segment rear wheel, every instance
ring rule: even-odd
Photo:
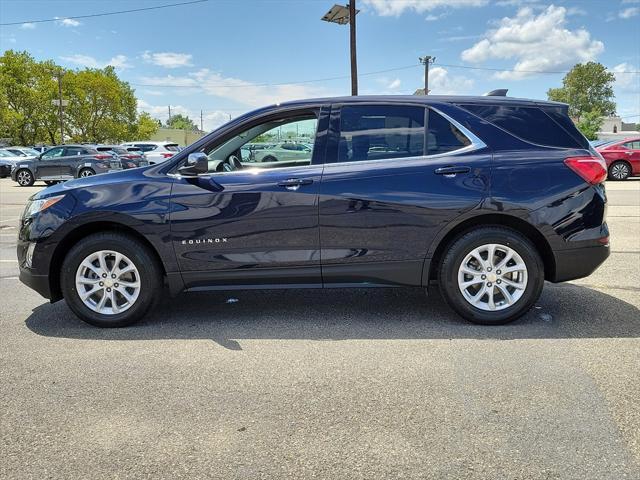
[[[121,327],[133,324],[150,311],[160,297],[163,284],[161,267],[146,246],[133,237],[116,233],[105,232],[92,235],[81,240],[70,250],[63,263],[61,275],[61,282],[64,298],[73,312],[86,322],[99,327]]]
[[[627,162],[623,161],[616,161],[610,165],[609,170],[609,179],[614,180],[626,180],[630,176],[631,172],[631,167]]]
[[[16,180],[19,185],[24,187],[33,185],[35,181],[33,174],[29,170],[23,169],[16,172]]]
[[[439,276],[440,289],[445,300],[458,314],[471,322],[488,325],[498,325],[510,322],[525,314],[539,298],[544,282],[544,265],[535,247],[527,238],[515,231],[501,227],[483,227],[463,235],[452,243],[445,254],[440,267]]]
[[[93,169],[89,168],[85,168],[80,171],[78,176],[81,178],[95,175],[95,171]]]

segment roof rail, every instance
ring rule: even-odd
[[[507,96],[508,89],[497,89],[493,90],[484,94],[484,96]]]

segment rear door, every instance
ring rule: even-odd
[[[437,111],[418,105],[352,105],[346,104],[332,109],[330,141],[320,191],[320,236],[323,280],[324,284],[367,283],[421,285],[423,264],[430,244],[439,230],[462,213],[479,205],[489,191],[490,153],[482,142],[463,127]]]
[[[626,149],[625,154],[628,160],[632,167],[632,174],[635,175],[640,174],[640,139],[624,143],[623,145]]]
[[[78,171],[84,167],[90,168],[94,168],[93,164],[85,158],[89,155],[89,150],[83,147],[73,146],[65,147],[65,154],[61,161],[61,174],[66,177],[75,177]]]

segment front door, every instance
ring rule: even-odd
[[[342,105],[339,117],[333,111],[330,139],[320,193],[320,235],[323,279],[325,285],[342,283],[405,285],[421,285],[423,267],[429,246],[438,232],[456,217],[478,205],[487,194],[489,186],[490,154],[482,142],[465,129],[434,110],[418,105],[358,105]]]
[[[44,152],[37,162],[37,172],[36,177],[39,179],[59,179],[61,175],[64,151],[64,147],[56,147]]]
[[[202,149],[209,157],[209,172],[194,179],[177,176],[172,191],[171,222],[171,234],[180,268],[187,288],[215,288],[219,286],[275,284],[321,284],[319,239],[318,234],[318,193],[323,165],[325,131],[328,118],[326,110],[291,111],[284,116],[272,116],[240,126]],[[262,164],[249,156],[246,144],[274,144],[285,139],[303,139],[315,145],[304,165],[278,167],[277,161]]]

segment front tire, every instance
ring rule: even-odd
[[[626,180],[630,176],[631,172],[631,167],[627,162],[623,161],[616,161],[610,165],[608,175],[610,180],[619,181]]]
[[[30,170],[24,169],[20,169],[16,174],[16,181],[20,186],[25,187],[32,186],[35,182],[34,177]]]
[[[95,171],[93,169],[89,168],[85,168],[81,170],[78,175],[79,178],[83,178],[95,175]]]
[[[61,274],[61,283],[63,295],[71,310],[82,320],[92,325],[100,327],[122,327],[130,325],[138,321],[153,308],[161,296],[163,273],[156,259],[146,246],[136,239],[127,235],[109,232],[104,232],[91,235],[81,240],[69,251],[63,263]]]
[[[502,227],[483,227],[466,233],[454,240],[445,253],[439,269],[439,282],[442,295],[449,306],[461,316],[471,322],[486,325],[499,325],[511,322],[523,315],[531,308],[540,296],[544,282],[544,265],[534,245],[525,237],[516,231]]]

